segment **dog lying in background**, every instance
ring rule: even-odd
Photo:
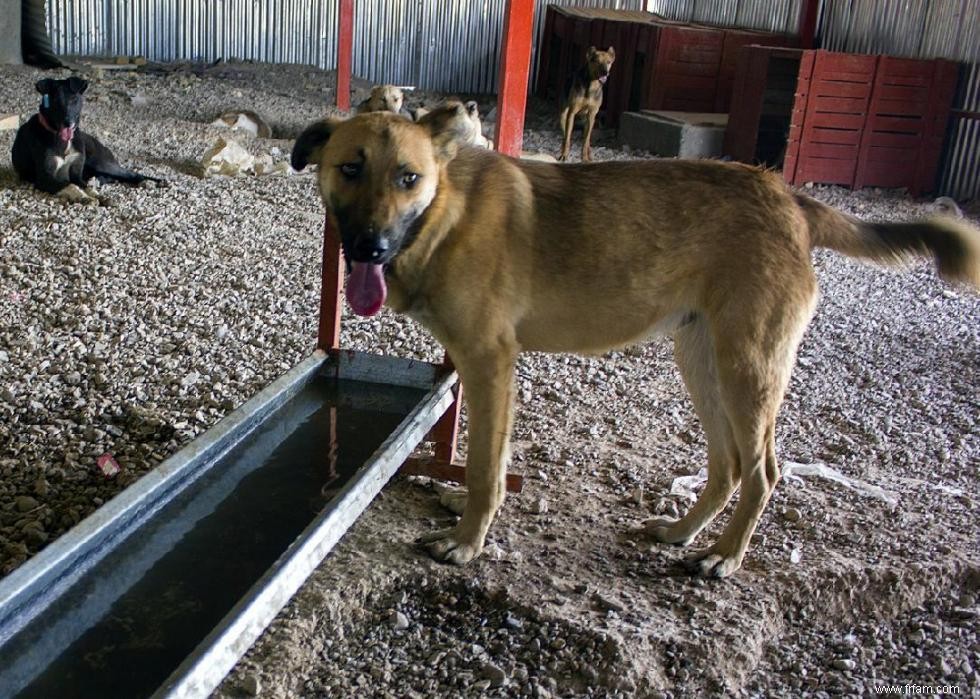
[[[272,138],[272,130],[268,123],[256,112],[249,110],[231,110],[220,114],[211,124],[245,132],[260,138]]]
[[[116,181],[134,185],[149,180],[160,183],[165,181],[128,170],[119,165],[111,151],[92,136],[81,131],[78,127],[84,100],[83,95],[88,86],[88,82],[76,76],[62,80],[44,79],[36,83],[36,89],[43,96],[38,112],[19,128],[12,147],[12,164],[19,177],[45,192],[80,203],[98,203],[99,199],[92,190],[86,190],[88,181],[94,177],[101,183]]]
[[[467,141],[472,145],[493,150],[493,141],[486,138],[483,134],[482,122],[479,115],[479,110],[478,103],[472,99],[462,104],[465,110],[466,119],[469,123],[469,126],[463,125],[467,132],[466,137]],[[411,115],[414,121],[419,121],[432,110],[423,106],[411,111]],[[446,100],[442,105],[456,104],[457,100]]]
[[[608,78],[615,56],[614,47],[610,46],[607,50],[601,51],[592,46],[587,51],[585,65],[578,69],[567,81],[560,116],[560,122],[564,137],[562,149],[559,157],[559,161],[566,161],[569,152],[576,116],[581,113],[585,114],[586,124],[583,138],[582,161],[591,161],[591,137],[596,117],[603,100],[603,87]]]
[[[401,88],[391,85],[377,85],[372,88],[370,96],[359,104],[356,110],[357,114],[385,111],[391,112],[397,114],[401,112],[404,99],[404,94]]]
[[[669,159],[565,165],[518,160],[468,145],[469,118],[458,102],[435,109],[415,122],[383,112],[315,122],[302,133],[291,152],[295,170],[317,163],[319,193],[349,265],[345,296],[354,313],[373,316],[384,304],[422,323],[446,349],[462,380],[469,409],[466,506],[456,527],[424,536],[429,552],[438,559],[462,565],[481,553],[488,530],[503,500],[515,398],[515,367],[521,351],[602,353],[666,334],[674,336],[676,360],[707,438],[707,483],[695,505],[681,518],[646,522],[643,533],[667,544],[687,545],[716,518],[740,487],[737,506],[718,540],[689,558],[689,566],[700,575],[724,578],[737,570],[780,475],[775,448],[775,424],[800,342],[816,305],[818,287],[810,252],[817,247],[884,263],[899,263],[911,256],[931,257],[943,279],[980,287],[980,230],[951,217],[904,223],[872,223],[858,220],[789,188],[778,173],[737,163]]]

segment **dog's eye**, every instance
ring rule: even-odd
[[[346,179],[351,180],[355,179],[360,176],[362,168],[361,163],[345,163],[338,166],[341,173]]]
[[[420,176],[417,173],[407,172],[401,176],[400,182],[402,186],[409,189],[415,186]]]

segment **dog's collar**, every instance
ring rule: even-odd
[[[38,111],[37,115],[39,122],[44,129],[57,136],[60,135],[59,130],[53,128],[46,119],[42,112]],[[77,128],[73,125],[70,129],[69,143],[71,141]]]
[[[57,135],[59,131],[51,127],[45,116],[39,110],[38,115],[39,122],[43,128],[52,133]]]

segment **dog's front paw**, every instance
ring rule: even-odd
[[[684,565],[687,570],[702,577],[715,578],[725,578],[737,571],[741,565],[742,556],[721,551],[716,545],[694,553],[685,559]]]
[[[98,205],[98,199],[91,196],[76,184],[69,184],[60,190],[57,194],[58,198],[74,203],[78,203],[90,205]]]
[[[687,546],[695,537],[685,529],[680,520],[664,517],[647,520],[642,525],[631,532],[634,538],[643,538],[652,539],[658,542],[680,546]]]
[[[462,565],[477,557],[481,552],[483,547],[482,543],[470,541],[459,535],[458,527],[450,529],[436,531],[419,537],[417,543],[422,544],[431,556],[436,560],[457,565]]]

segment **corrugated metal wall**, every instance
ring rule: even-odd
[[[718,26],[743,28],[785,33],[796,33],[800,0],[648,0],[647,9],[671,20],[694,22]]]
[[[153,61],[189,60],[210,62],[220,58],[309,64],[328,69],[336,67],[337,0],[64,0],[48,3],[49,27],[55,52],[64,55],[142,55]],[[354,74],[366,79],[447,92],[488,93],[496,90],[500,39],[506,0],[358,0],[355,5]],[[646,0],[559,0],[553,4],[636,10],[644,9]],[[535,36],[539,37],[548,0],[537,0]]]
[[[221,58],[310,64],[325,68],[335,68],[337,0],[61,0],[48,3],[50,31],[55,52],[68,55],[142,55],[157,61],[189,60],[212,61]],[[356,4],[354,74],[372,80],[447,92],[488,93],[496,89],[500,35],[506,0],[358,0]],[[980,0],[822,0],[818,37],[821,46],[832,50],[887,53],[915,57],[945,57],[970,63],[955,107],[965,112],[980,113]],[[654,11],[670,19],[783,32],[795,32],[800,0],[558,0],[553,4]],[[942,181],[943,192],[961,198],[980,197],[980,120],[963,117],[953,121]],[[540,38],[547,0],[537,0],[535,36]]]
[[[196,60],[212,61],[222,57],[256,61],[304,63],[322,66],[333,66],[336,54],[336,2],[328,0],[313,2],[298,0],[62,0],[48,2],[49,29],[55,53],[66,55],[142,55],[154,61]]]

